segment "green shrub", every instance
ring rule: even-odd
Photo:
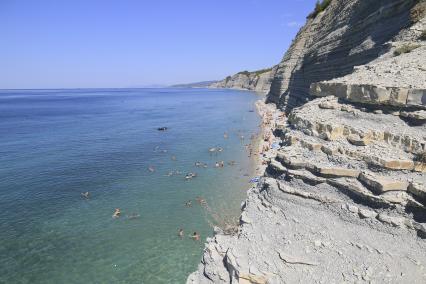
[[[418,44],[405,44],[400,47],[399,47],[393,52],[394,56],[398,56],[405,53],[409,53],[419,47],[421,46]]]
[[[269,72],[273,69],[271,68],[266,68],[264,69],[259,70],[252,72],[254,73],[258,76],[264,73]]]
[[[240,71],[242,72],[236,73],[239,74],[249,76],[250,74],[250,72],[246,70],[244,71]]]
[[[326,9],[330,4],[332,0],[322,0],[322,2],[321,2],[318,0],[317,0],[314,11],[310,14],[309,14],[307,18],[312,19],[313,19],[320,13]]]
[[[250,72],[246,70],[247,71],[242,71],[236,74],[250,76],[252,74],[256,75],[257,76],[258,76],[264,73],[268,72],[272,70],[272,68],[268,68],[259,70],[251,72]]]

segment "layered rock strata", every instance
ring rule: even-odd
[[[263,173],[258,184],[249,190],[247,199],[243,204],[237,234],[227,235],[217,228],[214,237],[208,239],[199,269],[189,276],[187,283],[426,283],[426,245],[426,67],[426,45],[418,37],[426,28],[426,1],[370,1],[342,0],[332,2],[325,12],[310,20],[301,30],[281,63],[272,70],[273,76],[271,87],[267,100],[270,104],[258,103],[262,117],[263,137],[259,152]]]
[[[224,235],[218,228],[215,237],[208,239],[200,268],[188,278],[188,283],[309,283],[322,282],[333,283],[352,282],[425,283],[426,277],[423,267],[426,263],[426,186],[425,161],[419,161],[417,156],[424,148],[425,126],[409,126],[398,116],[361,110],[350,104],[338,102],[337,97],[318,98],[293,111],[287,119],[279,109],[272,112],[269,106],[264,117],[263,127],[272,131],[274,136],[265,137],[260,153],[266,168],[259,184],[248,191],[248,199],[243,203],[239,229],[237,235]],[[269,145],[280,141],[279,149],[270,149]],[[386,141],[385,137],[395,137]]]
[[[208,86],[211,88],[225,88],[246,90],[250,90],[265,94],[269,92],[271,84],[272,76],[272,69],[267,69],[251,72],[246,71],[238,73],[232,76],[229,76],[223,80],[214,83]]]

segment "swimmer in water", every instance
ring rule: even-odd
[[[206,200],[198,196],[196,199],[199,204],[202,205],[206,205],[207,204]]]
[[[87,198],[85,199],[89,199],[89,192],[87,191],[88,192],[81,193],[82,197]]]
[[[191,237],[194,241],[199,241],[200,239],[200,235],[196,232],[195,231]]]
[[[192,207],[192,202],[193,201],[189,200],[185,203],[185,207]]]
[[[120,217],[121,212],[119,208],[116,208],[114,214],[112,216],[113,218],[117,218]]]
[[[184,237],[184,233],[183,229],[180,228],[178,231],[178,236],[182,239]]]

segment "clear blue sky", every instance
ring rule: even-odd
[[[170,84],[219,79],[242,70],[254,70],[271,66],[278,63],[308,14],[313,8],[315,0],[118,0],[32,0],[0,0],[0,88],[61,88],[106,87],[137,87],[154,84]]]

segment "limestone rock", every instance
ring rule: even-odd
[[[347,139],[351,144],[358,146],[365,146],[371,143],[371,140],[366,137],[362,138],[358,135],[354,134],[352,134],[348,136]]]
[[[245,274],[240,274],[239,277],[239,284],[265,284],[267,283],[267,279],[266,277],[261,275]]]
[[[381,196],[384,200],[390,203],[399,204],[406,204],[407,200],[409,199],[409,195],[404,191],[388,191],[384,193]]]
[[[424,110],[420,110],[418,111],[410,112],[406,112],[404,111],[400,113],[400,116],[411,119],[418,120],[426,120],[426,111]]]
[[[322,176],[329,177],[358,177],[361,171],[352,169],[335,167],[315,166],[315,172],[320,175]]]
[[[364,218],[376,218],[377,214],[377,213],[371,210],[370,210],[359,208],[359,212],[358,212],[361,217]]]
[[[279,152],[277,155],[276,159],[286,166],[287,167],[293,169],[303,169],[307,167],[308,167],[308,162],[307,162],[300,160],[296,157],[289,156],[283,153]]]
[[[288,176],[297,178],[302,180],[310,184],[318,184],[326,182],[326,179],[321,177],[316,176],[310,172],[306,170],[287,170],[287,174]]]
[[[359,175],[359,180],[362,182],[369,188],[373,191],[380,194],[381,193],[388,191],[403,191],[407,190],[408,184],[407,182],[400,181],[378,176],[374,174],[364,172]]]
[[[425,201],[426,201],[426,189],[424,185],[424,184],[413,182],[411,182],[408,187],[408,192],[421,199]]]

